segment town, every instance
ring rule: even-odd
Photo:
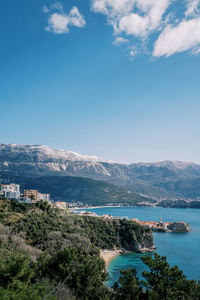
[[[20,185],[18,184],[12,183],[10,184],[0,184],[0,196],[3,197],[7,198],[10,200],[16,200],[20,202],[27,203],[36,203],[42,200],[43,201],[48,202],[50,206],[55,208],[66,209],[67,207],[67,203],[65,202],[55,202],[50,200],[50,194],[47,194],[41,193],[37,190],[31,189],[25,189],[22,193],[20,190]]]

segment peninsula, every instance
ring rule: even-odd
[[[140,221],[139,219],[135,218],[134,218],[130,220],[146,228],[148,228],[152,230],[152,231],[163,232],[175,232],[179,233],[184,232],[189,232],[191,229],[189,224],[184,222],[162,222],[162,218],[161,217],[159,221]],[[73,214],[82,215],[86,215],[96,217],[113,220],[122,220],[125,218],[123,217],[114,217],[110,215],[104,215],[100,216],[94,212],[83,210],[78,210],[74,209],[76,210],[71,210],[72,215]]]
[[[175,232],[179,233],[184,232],[189,232],[190,230],[190,226],[188,223],[182,222],[162,222],[162,221],[161,217],[159,222],[151,221],[150,222],[146,221],[139,221],[138,219],[134,218],[133,221],[147,228],[151,228],[153,230],[151,231],[164,232]]]

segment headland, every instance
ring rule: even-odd
[[[191,230],[189,224],[184,222],[162,222],[162,221],[161,217],[159,222],[151,221],[139,221],[137,218],[133,219],[132,220],[141,225],[148,228],[152,229],[152,231],[163,232],[175,232],[179,233],[183,232],[188,232]]]

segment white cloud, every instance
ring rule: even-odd
[[[196,18],[195,18],[188,20],[184,20],[177,25],[178,26],[173,26],[169,25],[163,30],[155,44],[155,49],[154,47],[153,55],[157,57],[164,56],[169,56],[176,53],[183,52],[188,50],[192,50],[194,54],[198,54],[200,50],[200,17]]]
[[[193,55],[199,55],[200,53],[200,46],[198,47],[193,49],[192,52]]]
[[[199,8],[200,4],[200,0],[187,0],[187,8],[185,13],[186,17],[193,16],[198,16],[200,12]]]
[[[59,11],[51,14],[50,15],[48,21],[48,25],[45,29],[50,32],[56,33],[57,34],[61,34],[68,33],[69,31],[69,26],[83,27],[86,23],[83,16],[80,13],[77,7],[73,7],[68,14],[64,13],[64,11],[62,3],[58,2],[54,3],[56,4],[51,5],[51,10],[56,9],[55,10]]]
[[[127,42],[127,36],[129,36],[130,43],[134,37],[134,47],[126,47],[132,59],[137,53],[141,52],[149,54],[148,43],[152,42],[156,38],[152,55],[156,57],[164,56],[167,57],[176,53],[186,51],[190,51],[191,54],[198,55],[200,54],[200,0],[183,0],[183,11],[177,11],[177,6],[171,4],[175,3],[175,0],[92,0],[92,11],[96,13],[103,13],[107,18],[108,24],[112,26],[114,30],[115,39],[112,44],[119,45]],[[149,39],[151,35],[153,35],[153,39]]]
[[[101,13],[107,16],[108,24],[112,25],[116,36],[120,36],[124,35],[125,40],[126,39],[126,35],[130,35],[140,39],[143,41],[153,32],[161,29],[162,25],[164,26],[164,20],[163,16],[173,0],[92,0],[92,11],[96,13]]]
[[[53,32],[58,34],[67,33],[69,32],[68,26],[69,24],[69,19],[67,15],[56,13],[52,14],[51,14],[48,21],[48,26],[46,28],[47,31]]]
[[[113,42],[114,45],[117,46],[121,45],[122,44],[130,42],[128,41],[130,40],[120,37],[116,37],[114,41]]]
[[[130,58],[132,61],[138,53],[137,47],[135,46],[130,46],[132,47],[128,47]]]
[[[45,5],[43,5],[42,10],[43,13],[48,13],[50,11],[48,7]]]
[[[119,26],[119,30],[120,32],[124,32],[129,35],[132,35],[145,36],[148,27],[149,21],[148,17],[139,16],[138,14],[132,13],[131,15],[125,16],[120,19]]]
[[[108,22],[112,25],[116,34],[120,34],[122,31],[129,35],[142,35],[140,36],[148,35],[149,32],[155,29],[161,25],[162,17],[172,0],[92,0],[92,10],[97,13],[101,13],[105,14],[108,18]]]
[[[158,28],[161,24],[163,16],[167,9],[170,5],[172,1],[173,0],[137,0],[137,5],[141,12],[145,14],[149,18],[149,22],[148,26],[149,26],[148,30],[149,32]]]
[[[115,37],[113,44],[117,46],[128,43],[132,36],[140,41],[133,46],[127,48],[132,59],[136,54],[141,51],[148,53],[147,45],[149,41],[149,37],[152,33],[157,34],[157,39],[154,45],[153,56],[158,57],[163,56],[167,57],[176,53],[187,51],[195,55],[200,55],[200,0],[185,0],[185,11],[182,16],[175,17],[175,13],[172,8],[170,12],[168,9],[175,0],[92,0],[92,11],[96,13],[102,13],[107,17],[108,23],[113,27]],[[86,23],[84,17],[79,11],[77,7],[73,7],[68,14],[64,12],[63,3],[57,2],[48,7],[45,4],[42,8],[42,11],[49,14],[48,25],[45,30],[58,34],[69,33],[69,26],[83,27]],[[130,36],[128,40],[126,36]]]
[[[133,9],[134,3],[135,5],[136,0],[92,0],[92,10],[97,13],[102,13],[107,15],[110,17],[119,16],[125,14],[129,12]]]
[[[73,7],[70,12],[68,16],[70,21],[70,25],[76,26],[79,27],[83,27],[86,23],[83,16],[80,13],[77,7]]]
[[[63,5],[61,2],[57,2],[51,5],[51,9],[53,9],[57,10],[61,12],[63,12],[63,8],[64,10]]]

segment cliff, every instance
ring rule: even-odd
[[[126,220],[122,220],[120,223],[120,237],[121,247],[133,252],[144,252],[151,251],[155,250],[152,232],[151,229],[147,228],[136,223],[132,221]]]

